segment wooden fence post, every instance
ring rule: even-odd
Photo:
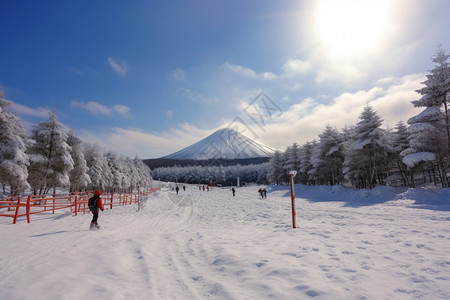
[[[27,223],[30,223],[30,206],[31,196],[32,195],[28,196],[27,200],[26,209]]]
[[[13,224],[17,224],[16,223],[18,216],[20,204],[21,198],[20,194],[18,197],[17,205],[13,221]]]

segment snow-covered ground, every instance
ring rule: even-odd
[[[89,232],[90,215],[72,217],[69,212],[56,215],[33,215],[29,225],[24,217],[14,226],[10,218],[0,218],[0,299],[283,299],[450,299],[450,190],[392,190],[388,188],[360,191],[339,187],[309,187],[298,185],[296,189],[297,229],[292,229],[289,187],[268,187],[268,199],[258,199],[257,186],[238,188],[234,198],[230,190],[217,188],[208,192],[199,191],[196,186],[189,186],[177,196],[174,191],[166,189],[148,198],[143,208],[137,213],[137,206],[127,206],[101,212],[99,222],[103,229]]]

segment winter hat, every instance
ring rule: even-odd
[[[94,195],[99,196],[101,194],[99,190],[96,190],[94,193]]]

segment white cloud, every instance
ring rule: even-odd
[[[82,131],[77,133],[84,142],[97,144],[106,150],[112,149],[116,152],[132,157],[136,155],[141,159],[156,158],[170,154],[190,145],[212,133],[210,130],[202,130],[187,123],[177,125],[179,128],[174,128],[167,132],[160,133],[156,134],[147,132],[134,128],[113,128],[108,132],[96,132]]]
[[[93,114],[98,115],[112,116],[114,112],[124,116],[129,116],[130,114],[130,109],[128,106],[124,105],[115,105],[111,107],[103,105],[97,102],[90,101],[86,103],[85,102],[75,101],[71,101],[71,107],[76,108],[80,108],[88,111]]]
[[[371,105],[382,119],[384,128],[393,128],[398,121],[405,121],[411,117],[419,113],[421,109],[415,108],[410,102],[420,96],[414,91],[421,86],[420,82],[424,80],[424,74],[418,74],[401,77],[393,81],[394,83],[386,87],[377,86],[367,90],[363,90],[353,93],[344,93],[325,104],[309,98],[298,104],[293,105],[273,121],[265,126],[260,133],[261,138],[264,143],[275,148],[282,150],[287,146],[295,142],[300,144],[317,139],[318,135],[324,130],[326,125],[329,124],[336,129],[340,130],[347,126],[355,125],[359,120],[360,113],[367,104]],[[255,125],[254,130],[259,130]]]
[[[101,104],[97,102],[94,102],[90,101],[86,103],[84,102],[75,101],[71,101],[71,106],[74,108],[81,108],[86,110],[92,113],[92,114],[109,116],[113,113],[111,108]]]
[[[287,62],[281,67],[286,76],[293,76],[299,74],[304,74],[311,70],[311,66],[312,68],[311,62],[307,61],[302,61],[298,59],[292,59]]]
[[[11,107],[10,105],[11,110],[19,115],[23,115],[41,118],[47,118],[49,115],[50,109],[46,108],[33,108],[13,102],[11,102]]]
[[[114,105],[113,107],[114,111],[115,111],[120,114],[124,116],[129,116],[130,114],[130,108],[128,106],[124,105]]]
[[[215,97],[208,97],[196,92],[191,90],[192,89],[184,88],[179,88],[178,91],[179,94],[195,102],[200,102],[209,104],[218,102],[218,99]]]
[[[108,60],[108,62],[111,67],[115,72],[124,77],[125,77],[127,72],[129,68],[129,66],[127,62],[109,57]]]
[[[182,69],[177,69],[175,70],[166,76],[166,79],[172,81],[181,82],[185,82],[187,79],[186,72]]]
[[[235,65],[227,62],[223,64],[224,68],[231,70],[231,71],[239,76],[247,78],[255,79],[259,79],[270,80],[277,78],[277,77],[274,73],[268,72],[264,72],[259,74],[252,70],[252,69],[244,67],[240,65]]]

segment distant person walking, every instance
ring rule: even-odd
[[[233,186],[232,190],[233,198],[235,195],[235,190]]]
[[[267,198],[267,191],[268,190],[264,189],[262,191],[264,198]]]
[[[94,196],[90,198],[88,204],[93,216],[90,226],[91,231],[92,230],[99,229],[100,227],[97,222],[99,214],[99,210],[104,211],[102,200],[100,197],[100,193],[101,194],[99,190],[94,191]]]
[[[263,198],[263,190],[260,188],[258,191],[260,197]]]
[[[177,185],[175,189],[178,196],[179,191],[179,187]]]

